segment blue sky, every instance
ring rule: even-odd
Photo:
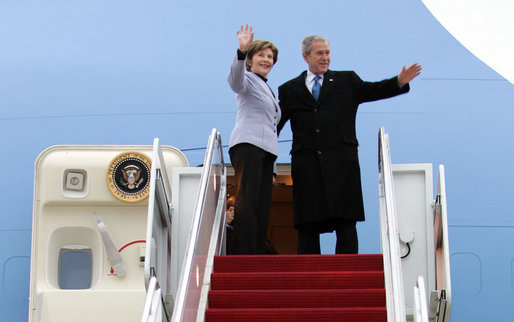
[[[376,211],[376,157],[378,128],[383,125],[390,134],[393,163],[426,162],[447,164],[451,196],[465,201],[454,212],[454,220],[486,220],[479,214],[489,212],[488,220],[508,220],[504,210],[513,208],[509,182],[513,179],[510,163],[513,146],[507,138],[511,131],[513,86],[468,52],[435,20],[421,2],[394,1],[385,3],[370,1],[349,2],[329,1],[317,6],[311,2],[263,1],[259,3],[189,1],[185,2],[155,1],[149,4],[138,1],[52,1],[42,2],[2,0],[0,4],[0,116],[2,147],[8,156],[2,162],[18,179],[7,178],[16,187],[7,193],[8,208],[15,199],[26,207],[24,213],[30,213],[32,165],[39,152],[52,144],[151,144],[153,137],[160,137],[163,143],[185,149],[205,146],[210,129],[214,127],[221,131],[223,141],[227,143],[235,118],[235,98],[226,83],[227,72],[237,44],[235,33],[241,23],[252,23],[257,38],[272,40],[279,49],[279,60],[269,76],[273,89],[307,68],[300,54],[300,41],[306,34],[320,33],[330,40],[332,53],[331,69],[354,70],[365,80],[379,80],[397,74],[403,65],[419,62],[424,67],[421,76],[413,81],[411,93],[393,99],[361,105],[357,125],[365,193],[370,218]],[[289,162],[290,133],[287,126],[281,137],[279,162]],[[30,216],[24,215],[20,221],[0,220],[4,227],[29,228]],[[203,150],[186,152],[192,166],[203,162]],[[496,192],[486,201],[468,196],[481,195],[492,190]]]

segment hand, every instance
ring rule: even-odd
[[[247,23],[244,30],[243,29],[243,25],[241,25],[241,27],[239,31],[237,31],[237,36],[239,40],[239,50],[244,53],[246,53],[247,52],[249,47],[253,40],[254,34],[252,31],[252,26],[249,27]]]
[[[404,65],[398,76],[398,82],[400,86],[403,86],[408,83],[413,79],[418,76],[421,72],[422,68],[418,63],[413,64],[407,68],[406,69]]]

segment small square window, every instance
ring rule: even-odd
[[[92,254],[91,249],[73,249],[61,248],[59,256],[59,274],[58,272],[59,286],[62,289],[87,289],[91,288],[92,278]]]

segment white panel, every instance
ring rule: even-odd
[[[421,0],[439,22],[464,46],[477,57],[513,84],[514,82],[514,0]]]
[[[433,196],[432,164],[393,164],[393,174],[398,225],[398,231],[399,235],[414,236],[414,240],[409,244],[410,248],[410,253],[406,257],[402,259],[402,270],[405,295],[406,314],[412,314],[414,309],[414,302],[413,286],[416,284],[418,276],[422,276],[426,282],[428,290],[435,290],[434,257],[433,226],[432,204]]]
[[[173,208],[172,241],[172,270],[171,274],[173,294],[175,297],[178,284],[178,280],[180,276],[184,257],[191,229],[191,225],[193,218],[197,199],[201,176],[203,168],[199,167],[195,168],[190,167],[186,168],[178,167],[173,169],[172,176],[172,191],[173,199],[172,204]]]

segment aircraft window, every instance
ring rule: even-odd
[[[60,252],[59,257],[59,271],[58,275],[59,281],[59,287],[62,289],[88,289],[91,287],[92,275],[92,254],[91,249],[67,249],[63,248]]]

